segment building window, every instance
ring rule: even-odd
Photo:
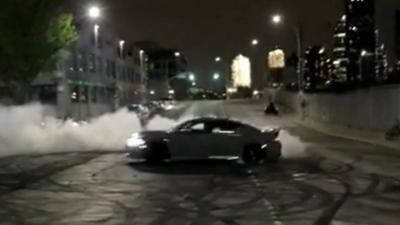
[[[104,87],[99,87],[98,90],[99,94],[98,92],[99,96],[99,102],[104,103],[108,102],[107,101],[106,95],[106,91]]]
[[[141,82],[141,74],[135,74],[135,78],[136,78],[135,82],[138,84],[142,83]]]
[[[88,86],[85,85],[85,87],[84,85],[82,89],[81,87],[81,98],[80,98],[82,103],[86,103],[88,100],[89,89]]]
[[[51,104],[55,104],[57,101],[57,93],[56,86],[52,85],[43,85],[41,86],[37,86],[35,87],[35,91],[37,94],[38,98],[41,103]]]
[[[112,68],[111,61],[107,59],[106,66],[106,74],[108,77],[112,77]]]
[[[128,82],[130,79],[130,68],[126,67],[125,70],[125,80]]]
[[[98,99],[98,88],[96,87],[92,87],[91,90],[91,100],[93,103],[97,103]]]
[[[104,68],[103,65],[103,61],[101,57],[99,57],[101,56],[97,57],[97,64],[96,62],[97,68],[97,73],[101,75],[104,73],[103,68]]]
[[[79,102],[80,94],[79,85],[74,85],[70,87],[71,91],[71,97],[70,95],[71,102],[75,103]]]
[[[94,54],[92,52],[90,55],[89,53],[88,62],[88,68],[89,72],[94,73],[96,73],[96,58]]]
[[[81,51],[77,51],[76,59],[77,61],[77,67],[78,71],[82,72],[86,71],[86,62],[85,53]]]
[[[111,76],[114,78],[116,78],[117,74],[116,68],[116,64],[115,61],[111,61]]]

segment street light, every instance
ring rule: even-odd
[[[197,83],[196,82],[192,82],[192,85],[193,87],[197,85]]]
[[[175,57],[180,57],[181,55],[181,53],[180,52],[176,52],[174,53]]]
[[[363,66],[364,66],[363,64],[364,58],[369,56],[371,55],[367,50],[363,49],[360,53],[359,60],[359,74],[360,72],[359,79],[361,80],[363,76],[364,71],[363,70]]]
[[[259,40],[257,39],[252,39],[251,43],[253,46],[257,46],[259,44]]]
[[[272,22],[275,24],[280,24],[282,21],[282,16],[278,14],[276,14],[272,16]]]
[[[221,61],[221,57],[216,57],[215,60],[215,62],[220,62]]]
[[[99,7],[95,6],[91,6],[88,10],[88,14],[90,18],[95,19],[99,18],[101,15],[101,11]]]
[[[368,52],[366,50],[362,50],[360,55],[363,56],[361,57],[367,56]]]
[[[302,55],[303,37],[302,28],[300,24],[298,24],[293,27],[293,29],[295,34],[297,47],[297,55],[298,59],[297,68],[297,75],[299,91],[301,92],[301,87],[303,71],[303,67],[302,60],[303,62]],[[282,15],[278,14],[276,14],[271,17],[271,19],[273,24],[278,25],[282,23],[283,19]]]
[[[124,53],[124,50],[125,40],[121,40],[119,41],[120,53],[120,57],[123,57]]]
[[[218,73],[214,73],[213,78],[213,80],[219,80],[220,78],[220,74]]]
[[[189,80],[193,82],[196,80],[194,79],[196,79],[194,74],[190,74],[189,76]]]

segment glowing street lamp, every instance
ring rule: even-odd
[[[272,16],[272,22],[275,24],[280,24],[282,21],[282,16],[278,14],[276,14]]]
[[[120,40],[119,42],[120,52],[120,56],[123,57],[124,53],[124,46],[126,42],[124,41],[126,40]]]
[[[253,39],[251,42],[251,43],[253,46],[257,46],[259,44],[259,40],[257,39]]]
[[[100,17],[101,15],[101,11],[99,7],[95,6],[91,6],[88,10],[88,16],[93,19],[96,19]]]
[[[192,82],[192,86],[194,87],[198,84],[196,82]]]
[[[190,74],[189,76],[189,80],[193,82],[197,79],[196,78],[194,74]]]
[[[221,57],[216,57],[215,60],[215,62],[220,62],[221,61]]]
[[[367,56],[368,52],[366,50],[362,50],[360,55],[363,56],[361,57]]]
[[[181,53],[180,52],[176,52],[174,53],[175,57],[180,57],[181,55]]]
[[[218,73],[214,73],[213,78],[213,80],[219,80],[220,78],[220,74]]]

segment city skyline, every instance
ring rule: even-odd
[[[122,0],[118,0],[111,2],[103,2],[112,17],[112,22],[126,37],[136,40],[153,40],[158,42],[162,45],[180,48],[187,56],[191,69],[198,73],[212,75],[214,66],[213,61],[214,57],[219,56],[230,62],[233,57],[239,53],[248,55],[252,54],[252,49],[249,45],[250,39],[256,36],[260,39],[259,49],[256,53],[260,61],[269,49],[277,44],[283,47],[289,55],[295,48],[295,42],[290,29],[290,22],[299,19],[303,25],[305,34],[304,38],[305,46],[314,45],[326,45],[328,52],[331,52],[333,29],[335,23],[344,12],[344,1],[336,1],[330,0],[323,3],[315,0],[310,0],[306,2],[280,1],[256,1],[249,3],[245,1],[221,1],[211,4],[205,2],[201,4],[176,1],[169,1],[168,4],[156,0],[143,2],[129,2]],[[394,62],[394,18],[395,9],[400,9],[400,2],[393,0],[377,1],[376,18],[377,27],[380,31],[382,42],[387,46],[389,61]],[[272,26],[269,21],[270,16],[277,12],[284,15],[286,24],[279,28]]]

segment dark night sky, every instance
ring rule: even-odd
[[[258,59],[262,58],[271,47],[278,44],[284,48],[288,54],[295,49],[295,40],[290,28],[291,24],[299,22],[303,23],[305,34],[305,45],[318,44],[330,44],[332,40],[332,27],[343,11],[344,0],[107,0],[103,0],[102,4],[109,22],[113,24],[123,37],[129,40],[153,40],[165,47],[178,48],[186,55],[189,61],[191,70],[203,76],[210,75],[215,70],[214,57],[219,56],[230,62],[233,57],[241,52],[245,54],[255,54],[254,49],[250,48],[249,42],[252,37],[257,37],[262,41],[262,45],[257,49]],[[394,27],[394,9],[400,9],[400,0],[377,0],[377,26],[381,33],[382,40],[388,48],[390,58],[393,59]],[[270,14],[279,12],[285,15],[285,24],[280,27],[274,27],[270,22]]]

